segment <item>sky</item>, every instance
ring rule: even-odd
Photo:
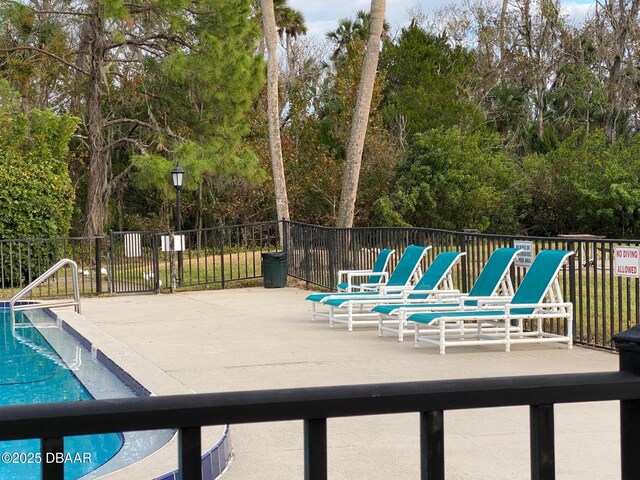
[[[289,0],[287,4],[303,13],[310,35],[321,37],[328,31],[336,28],[338,20],[342,18],[353,18],[358,10],[370,11],[370,0]],[[387,0],[386,13],[386,19],[391,25],[391,30],[395,31],[403,26],[408,25],[411,10],[419,9],[428,14],[440,7],[458,0]],[[564,11],[573,20],[579,22],[587,13],[594,3],[594,0],[561,0]]]

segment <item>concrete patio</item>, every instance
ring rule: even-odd
[[[494,346],[452,348],[442,357],[434,347],[413,348],[412,338],[401,344],[390,334],[380,339],[372,328],[363,328],[348,334],[343,326],[330,329],[325,322],[310,322],[306,291],[294,288],[278,289],[249,288],[232,290],[192,292],[171,295],[127,296],[83,300],[83,317],[75,320],[98,347],[102,342],[122,344],[132,352],[113,359],[145,385],[162,382],[161,371],[174,385],[166,393],[183,391],[208,392],[497,376],[618,370],[618,357],[614,354],[578,347],[569,350],[563,345],[516,345],[509,354]],[[446,478],[450,479],[529,479],[528,408],[509,408],[445,412]],[[419,479],[418,414],[405,414],[328,420],[329,475],[331,479]],[[569,479],[620,479],[618,402],[559,405],[555,406],[557,478]],[[234,459],[224,477],[229,480],[250,479],[290,479],[303,478],[302,422],[284,422],[267,424],[231,426]]]

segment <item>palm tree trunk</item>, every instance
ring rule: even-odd
[[[500,18],[499,31],[499,52],[500,56],[499,60],[501,65],[504,60],[505,35],[508,0],[502,0],[502,5]]]
[[[359,177],[370,108],[379,56],[381,38],[383,29],[386,4],[386,0],[371,0],[371,7],[372,18],[370,35],[367,44],[363,62],[362,73],[358,90],[358,95],[353,115],[351,131],[346,153],[346,157],[337,223],[337,227],[351,228],[353,224]]]
[[[262,17],[264,36],[268,54],[267,67],[267,112],[269,127],[269,133],[270,153],[275,194],[277,215],[279,221],[289,219],[289,209],[281,146],[279,117],[278,82],[277,43],[277,34],[273,0],[261,0]]]

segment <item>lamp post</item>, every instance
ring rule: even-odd
[[[178,232],[182,230],[181,209],[181,190],[183,186],[185,172],[183,168],[176,166],[171,171],[173,185],[176,190],[176,202],[175,225],[175,231]],[[184,246],[182,241],[180,247],[177,253],[178,265],[178,284],[181,285],[183,278],[183,254],[182,250]]]

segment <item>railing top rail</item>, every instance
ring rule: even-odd
[[[209,227],[200,229],[196,229],[180,230],[180,233],[188,233],[210,231],[237,228],[251,227],[258,226],[269,226],[276,225],[279,223],[276,219],[272,221],[258,222],[250,223],[229,225],[214,227]],[[112,231],[111,233],[120,235],[124,234],[147,233],[152,233],[160,235],[167,235],[171,233],[177,233],[173,231],[152,231],[154,232],[146,231]]]
[[[328,230],[354,230],[358,231],[375,230],[412,230],[459,235],[464,235],[469,237],[488,238],[515,240],[523,240],[521,239],[533,240],[567,242],[573,241],[605,243],[636,243],[640,244],[640,239],[625,239],[603,238],[587,238],[583,235],[579,234],[572,236],[570,234],[552,237],[520,235],[510,235],[469,232],[431,228],[427,227],[415,227],[411,226],[405,227],[374,226],[370,227],[356,227],[348,228],[328,226],[322,226],[294,221],[285,221],[292,224]]]
[[[22,242],[26,243],[31,242],[43,242],[66,241],[94,241],[98,239],[102,240],[108,238],[105,236],[93,236],[91,237],[55,237],[41,238],[37,237],[25,238],[10,238],[0,239],[0,243],[13,243]]]
[[[468,379],[269,390],[151,397],[48,404],[45,409],[39,404],[0,407],[0,440],[63,436],[123,431],[290,420],[478,408],[636,399],[640,398],[640,377],[632,372],[607,372]]]

